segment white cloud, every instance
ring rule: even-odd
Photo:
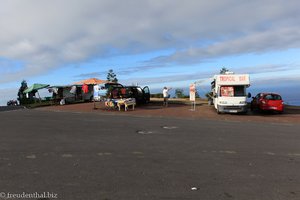
[[[224,41],[214,43],[210,45],[203,47],[193,47],[186,49],[178,51],[171,55],[162,57],[157,57],[149,62],[179,63],[177,64],[188,63],[196,63],[203,62],[207,60],[214,59],[227,56],[235,55],[250,54],[248,53],[257,54],[266,52],[270,52],[295,48],[300,48],[300,31],[299,27],[293,27],[291,28],[285,28],[254,33],[240,37]]]
[[[258,84],[262,84],[266,86],[271,86],[275,83],[278,85],[285,85],[292,82],[295,83],[300,84],[300,66],[291,64],[290,65],[282,64],[278,64],[276,65],[267,65],[247,66],[243,66],[240,68],[231,68],[230,70],[238,74],[250,74],[251,82]],[[174,83],[180,81],[187,81],[192,82],[200,80],[203,80],[205,84],[210,84],[211,78],[220,71],[215,71],[215,69],[208,69],[205,71],[193,71],[193,72],[168,75],[164,76],[157,76],[138,78],[131,78],[126,80],[122,80],[122,83],[126,84],[137,83],[142,83],[146,85],[149,85],[163,83]],[[283,73],[287,71],[291,71],[292,75]]]
[[[28,0],[24,1],[16,0],[2,0],[0,10],[0,57],[21,62],[23,63],[23,67],[17,70],[7,70],[7,65],[0,66],[0,72],[6,76],[1,77],[0,82],[9,82],[31,76],[39,75],[67,64],[81,62],[94,58],[103,58],[114,55],[140,53],[166,49],[176,49],[177,53],[153,60],[162,66],[166,63],[195,63],[224,56],[247,53],[257,53],[295,48],[300,48],[300,33],[299,28],[300,14],[298,10],[300,2],[295,0],[286,1],[282,0],[269,0],[237,1],[233,0],[217,1],[209,1],[189,0],[185,1],[165,0],[130,0],[126,1],[108,0],[51,0]]]

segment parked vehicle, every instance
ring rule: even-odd
[[[146,86],[143,88],[142,88],[138,86],[125,86],[126,90],[127,93],[126,98],[135,98],[137,103],[139,104],[142,103],[142,104],[149,103],[150,101],[150,91],[148,86]]]
[[[268,111],[276,111],[280,113],[282,113],[284,109],[284,102],[279,94],[273,93],[260,93],[256,95],[251,102],[251,110]]]
[[[143,88],[142,88],[138,86],[132,86],[114,85],[110,85],[111,89],[110,92],[111,90],[110,98],[116,99],[121,98],[135,98],[137,104],[142,104],[149,103],[150,101],[150,91],[148,86],[146,86]]]
[[[64,85],[62,86],[54,86],[48,87],[49,92],[53,93],[52,95],[52,99],[58,102],[62,100],[63,100],[64,103],[73,103],[77,101],[92,101],[93,99],[93,85],[88,85],[88,93],[84,93],[82,90],[82,85]],[[71,89],[75,86],[76,88],[75,93],[71,93]]]
[[[7,102],[7,106],[17,106],[18,104],[17,100],[10,100]]]
[[[223,113],[247,113],[247,96],[248,98],[252,97],[250,93],[246,94],[246,90],[250,85],[250,79],[248,74],[235,74],[232,72],[226,72],[225,74],[215,75],[211,84],[211,93],[212,102],[218,114]]]

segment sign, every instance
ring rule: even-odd
[[[243,74],[239,75],[218,75],[218,84],[227,85],[225,84],[232,85],[249,85],[250,83],[249,75],[247,74]]]
[[[195,84],[191,84],[190,87],[190,101],[195,101],[195,98],[196,94],[195,96],[196,90],[196,85]]]

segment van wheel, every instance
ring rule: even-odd
[[[220,109],[219,111],[219,106],[217,109],[217,114],[221,114]]]

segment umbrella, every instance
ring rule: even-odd
[[[86,84],[87,85],[95,85],[102,84],[110,82],[106,80],[102,80],[95,78],[89,78],[91,79],[87,79],[77,82],[75,82],[74,85]],[[94,101],[94,110],[96,107],[95,102],[95,98]]]
[[[93,85],[103,84],[109,82],[106,80],[102,80],[95,78],[89,78],[91,79],[87,79],[79,81],[74,83],[74,85],[78,85],[82,84]]]

